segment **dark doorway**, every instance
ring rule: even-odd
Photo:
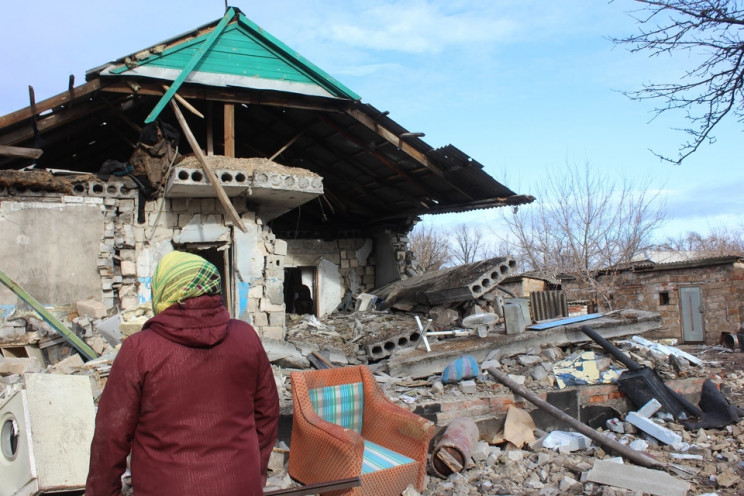
[[[295,267],[291,268],[285,268],[284,289],[284,299],[287,312],[297,314],[316,314],[315,293],[315,271],[313,267]]]

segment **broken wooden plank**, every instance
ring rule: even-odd
[[[234,224],[238,226],[243,232],[248,232],[241,219],[208,163],[196,139],[191,131],[185,118],[181,112],[175,100],[171,100],[171,104],[176,117],[191,147],[194,154],[200,163],[205,175],[215,190],[217,197]]]
[[[45,308],[31,295],[11,279],[0,269],[0,282],[1,282],[35,310],[40,316],[56,330],[75,348],[86,358],[90,360],[98,357],[97,353],[73,332],[65,326]]]
[[[43,150],[36,148],[28,148],[4,145],[0,145],[0,155],[5,156],[33,159],[37,159],[43,154]]]
[[[204,119],[204,115],[200,112],[184,98],[180,95],[177,92],[174,96],[176,100],[184,106],[188,110],[199,117]],[[171,88],[167,85],[163,84],[162,86],[166,92]]]
[[[319,353],[317,351],[313,351],[312,353],[307,356],[308,360],[318,369],[320,370],[332,368],[336,368],[332,363]]]
[[[201,44],[197,50],[186,64],[179,75],[175,79],[170,87],[162,97],[145,120],[146,124],[155,121],[165,106],[170,102],[177,91],[203,57],[222,33],[229,22],[235,15],[235,10],[230,7],[224,16],[210,34]]]
[[[68,91],[44,100],[40,102],[36,102],[33,110],[31,106],[18,110],[0,117],[0,128],[5,128],[31,118],[35,112],[42,113],[53,108],[68,104],[75,98],[79,98],[96,91],[101,88],[101,83],[100,79],[95,79],[76,88],[75,87],[73,92]]]
[[[304,496],[318,494],[361,486],[361,476],[351,478],[341,479],[334,481],[318,483],[292,488],[273,490],[264,492],[264,496]]]

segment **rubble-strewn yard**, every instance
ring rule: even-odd
[[[533,494],[741,494],[744,490],[744,420],[721,427],[686,430],[682,423],[669,415],[652,416],[652,421],[680,438],[670,446],[627,422],[627,414],[638,409],[612,383],[625,368],[595,343],[567,331],[560,335],[574,336],[576,342],[540,344],[538,331],[529,331],[509,337],[500,325],[492,326],[487,337],[428,336],[432,355],[445,348],[453,358],[469,355],[467,345],[457,352],[462,342],[503,343],[489,351],[480,362],[481,376],[444,384],[440,372],[422,378],[390,374],[389,361],[412,353],[427,354],[413,313],[371,309],[364,311],[342,311],[321,319],[308,315],[288,315],[286,341],[264,341],[274,367],[284,416],[293,413],[289,371],[361,363],[370,366],[390,400],[435,422],[438,428],[433,447],[454,418],[467,417],[477,424],[480,437],[465,468],[443,479],[430,468],[424,495]],[[25,371],[90,376],[94,398],[101,394],[116,351],[109,341],[136,332],[148,315],[145,307],[121,315],[115,334],[93,318],[74,316],[72,326],[102,357],[86,363],[45,324],[29,312],[6,320],[0,347],[17,352],[17,358],[0,358],[0,385],[6,392],[18,386]],[[744,405],[744,352],[717,346],[670,346],[682,356],[668,355],[638,343],[632,331],[643,316],[635,312],[626,324],[630,332],[611,340],[635,362],[653,369],[664,382],[694,399],[705,379],[712,379],[732,405]],[[626,459],[623,466],[606,465],[605,460],[621,461],[611,449],[586,439],[573,445],[556,445],[555,438],[573,429],[556,421],[484,372],[493,366],[534,393],[555,402],[572,400],[561,408],[601,432],[664,465],[660,468],[642,469]],[[287,456],[307,456],[290,450],[288,432],[282,432],[272,460],[269,485],[276,489],[295,485],[286,472]],[[501,430],[509,408],[517,408],[533,418],[535,426],[523,434],[532,440],[520,446],[504,440]],[[396,339],[392,352],[380,358],[371,355],[372,346]],[[503,340],[539,344],[512,349]],[[419,333],[419,339],[401,344],[400,337]],[[671,478],[657,490],[651,483],[663,477]],[[407,495],[418,493],[411,486]]]

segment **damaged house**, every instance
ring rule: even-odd
[[[410,270],[411,258],[406,237],[420,216],[530,203],[534,198],[515,193],[485,173],[482,165],[452,145],[434,149],[379,110],[249,20],[240,10],[231,7],[221,19],[86,72],[86,83],[76,86],[72,78],[66,91],[38,103],[30,90],[30,106],[0,117],[0,245],[2,270],[42,304],[60,309],[84,299],[99,301],[107,313],[134,308],[150,300],[150,276],[159,257],[173,249],[199,253],[222,270],[225,300],[233,316],[252,323],[263,337],[284,339],[286,312],[325,315],[347,303],[350,296],[396,281]],[[0,305],[5,316],[17,306],[16,295],[0,286]]]
[[[610,281],[613,289],[609,296],[615,308],[631,308],[658,313],[661,317],[660,328],[651,335],[654,337],[676,338],[680,343],[701,343],[712,345],[719,343],[725,335],[736,336],[744,316],[744,257],[739,255],[717,256],[702,256],[691,253],[673,253],[647,251],[625,266],[601,272],[596,276],[600,284]],[[563,279],[563,289],[572,294],[584,294],[576,281]]]

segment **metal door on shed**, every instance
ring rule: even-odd
[[[692,286],[690,287],[679,287],[681,321],[683,329],[683,336],[684,342],[704,342],[704,324],[701,291],[699,287]]]

